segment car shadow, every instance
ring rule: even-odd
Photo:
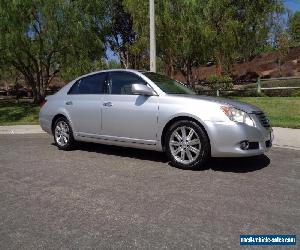
[[[244,173],[257,171],[267,167],[270,163],[270,158],[265,155],[260,155],[256,156],[239,158],[211,158],[209,162],[206,165],[206,167],[211,169],[215,171],[229,172],[240,173]]]
[[[175,167],[169,161],[165,154],[161,152],[140,149],[130,148],[115,146],[86,142],[81,142],[71,151],[83,151],[94,152],[108,155],[126,157],[135,159],[146,160],[163,163],[168,163],[170,166]],[[251,172],[260,170],[266,167],[270,164],[270,159],[265,155],[260,155],[258,156],[238,158],[212,158],[207,162],[205,166],[200,169],[192,171],[198,171],[209,170],[226,172],[243,173]]]
[[[146,150],[133,148],[108,145],[101,144],[89,142],[77,142],[76,146],[73,150],[93,152],[109,155],[116,156],[120,156],[130,158],[143,160],[147,160],[164,163],[167,163],[168,161],[167,157],[162,153],[161,152]]]

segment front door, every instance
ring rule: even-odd
[[[135,83],[146,84],[138,75],[128,72],[117,72],[119,71],[109,73],[109,89],[110,94],[103,96],[102,117],[102,134],[113,140],[117,140],[129,142],[155,144],[156,142],[158,107],[158,96],[149,96],[133,95],[131,91],[131,85]]]

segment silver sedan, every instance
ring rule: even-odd
[[[45,102],[40,111],[40,124],[43,130],[54,136],[54,140],[59,149],[70,150],[77,141],[83,141],[161,151],[166,152],[171,162],[177,167],[189,169],[202,167],[209,157],[241,157],[259,155],[271,148],[273,136],[269,121],[264,112],[255,106],[227,99],[196,95],[193,91],[182,84],[165,76],[156,73],[131,70],[111,70],[96,72],[82,76],[68,84],[55,94],[47,97]]]

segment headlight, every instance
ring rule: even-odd
[[[255,126],[254,122],[253,121],[249,115],[245,112],[240,110],[233,107],[225,106],[221,106],[222,111],[226,114],[229,119],[235,122],[243,123],[248,125],[251,126]]]

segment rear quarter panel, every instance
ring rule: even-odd
[[[68,118],[72,126],[72,122],[69,115],[67,111],[64,107],[67,94],[68,91],[72,85],[75,81],[72,81],[61,89],[56,94],[45,97],[47,101],[40,110],[39,117],[40,126],[41,126],[43,130],[50,134],[52,134],[51,127],[52,121],[55,116],[59,114],[63,115]]]

